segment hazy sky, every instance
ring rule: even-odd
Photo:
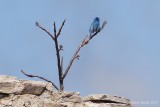
[[[63,20],[66,19],[65,25],[59,39],[59,43],[64,46],[64,50],[62,54],[64,58],[64,69],[66,68],[71,57],[83,38],[89,33],[89,28],[92,21],[97,15],[101,20],[101,22],[105,20],[108,22],[103,31],[102,31],[86,46],[79,52],[80,60],[76,60],[65,80],[65,91],[75,91],[80,92],[82,96],[97,93],[103,93],[121,96],[128,98],[135,103],[136,107],[160,107],[160,77],[160,20],[160,0],[25,0],[1,0],[0,5],[0,74],[5,75],[12,75],[22,79],[31,79],[20,73],[20,68],[30,73],[39,75],[47,78],[58,85],[58,78],[56,57],[55,54],[54,43],[46,33],[35,26],[36,20],[53,34],[53,23],[55,20],[58,28]],[[149,104],[140,104],[144,102]],[[40,79],[32,79],[36,81]],[[154,105],[150,103],[155,102]]]

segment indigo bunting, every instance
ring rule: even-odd
[[[90,38],[93,38],[91,37],[92,35],[92,34],[100,30],[100,19],[97,17],[96,16],[91,24],[89,31],[90,33]]]

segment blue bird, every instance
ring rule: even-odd
[[[89,31],[90,33],[90,38],[92,38],[92,34],[100,30],[100,19],[97,17],[96,16],[91,24]]]

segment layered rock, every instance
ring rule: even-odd
[[[6,76],[0,76],[0,107],[131,107],[130,101],[128,99],[116,96],[109,95],[103,94],[98,94],[90,95],[85,97],[81,97],[78,92],[65,92],[55,91],[53,92],[52,84],[50,83],[40,81],[20,80],[16,79],[16,77]]]

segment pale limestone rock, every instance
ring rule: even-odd
[[[84,106],[82,107],[133,107],[129,104],[124,104],[110,103],[95,103],[89,102],[85,102]]]
[[[106,103],[104,102],[108,103],[106,102],[110,103],[114,102],[113,103],[115,102],[116,103],[128,104],[130,101],[128,99],[121,97],[111,95],[103,94],[92,94],[94,95],[90,95],[83,98],[83,101],[88,101],[97,102],[101,102],[104,103],[102,102]]]
[[[51,91],[53,91],[53,87],[51,83],[47,83],[46,88],[46,90]]]
[[[17,81],[16,77],[7,76],[3,75],[4,76],[0,76],[0,93],[8,93],[6,94],[10,93],[14,93],[18,80]]]
[[[44,101],[46,101],[49,102],[47,101],[52,102],[51,97],[52,99],[52,92],[46,90],[38,97]]]
[[[79,95],[79,93],[73,92],[62,92],[56,91],[58,92],[54,92],[52,98],[52,100],[55,100],[59,102],[68,102],[81,103],[82,101],[82,99]]]
[[[13,101],[12,106],[15,107],[44,107],[44,103],[41,99],[40,100],[38,96],[34,95],[24,94],[26,95],[17,95],[11,100]]]
[[[64,102],[59,104],[63,107],[84,107],[83,104],[84,103],[76,103],[68,102]]]
[[[14,81],[12,82],[17,81],[17,78],[12,76],[2,75],[0,75],[0,82],[7,81]]]
[[[12,100],[13,96],[11,95],[7,96],[9,97],[5,97],[1,99],[0,100],[0,107],[8,107],[12,106]]]
[[[35,81],[27,81],[23,80],[25,81],[21,81],[23,86],[23,89],[20,94],[27,94],[40,95],[45,91],[47,83],[38,81],[37,82]]]
[[[43,81],[38,81],[22,80],[18,80],[14,77],[8,76],[0,76],[0,93],[13,94],[27,94],[40,95],[46,90],[52,91],[52,87],[51,83],[41,82]]]
[[[64,107],[60,105],[61,104],[55,103],[44,103],[44,107]]]
[[[116,96],[109,95],[103,94],[98,94],[90,95],[85,97],[81,97],[78,92],[66,92],[54,91],[53,93],[53,88],[51,83],[44,82],[40,81],[20,80],[17,79],[17,78],[9,76],[0,76],[0,107],[132,107],[129,100],[128,99]]]

